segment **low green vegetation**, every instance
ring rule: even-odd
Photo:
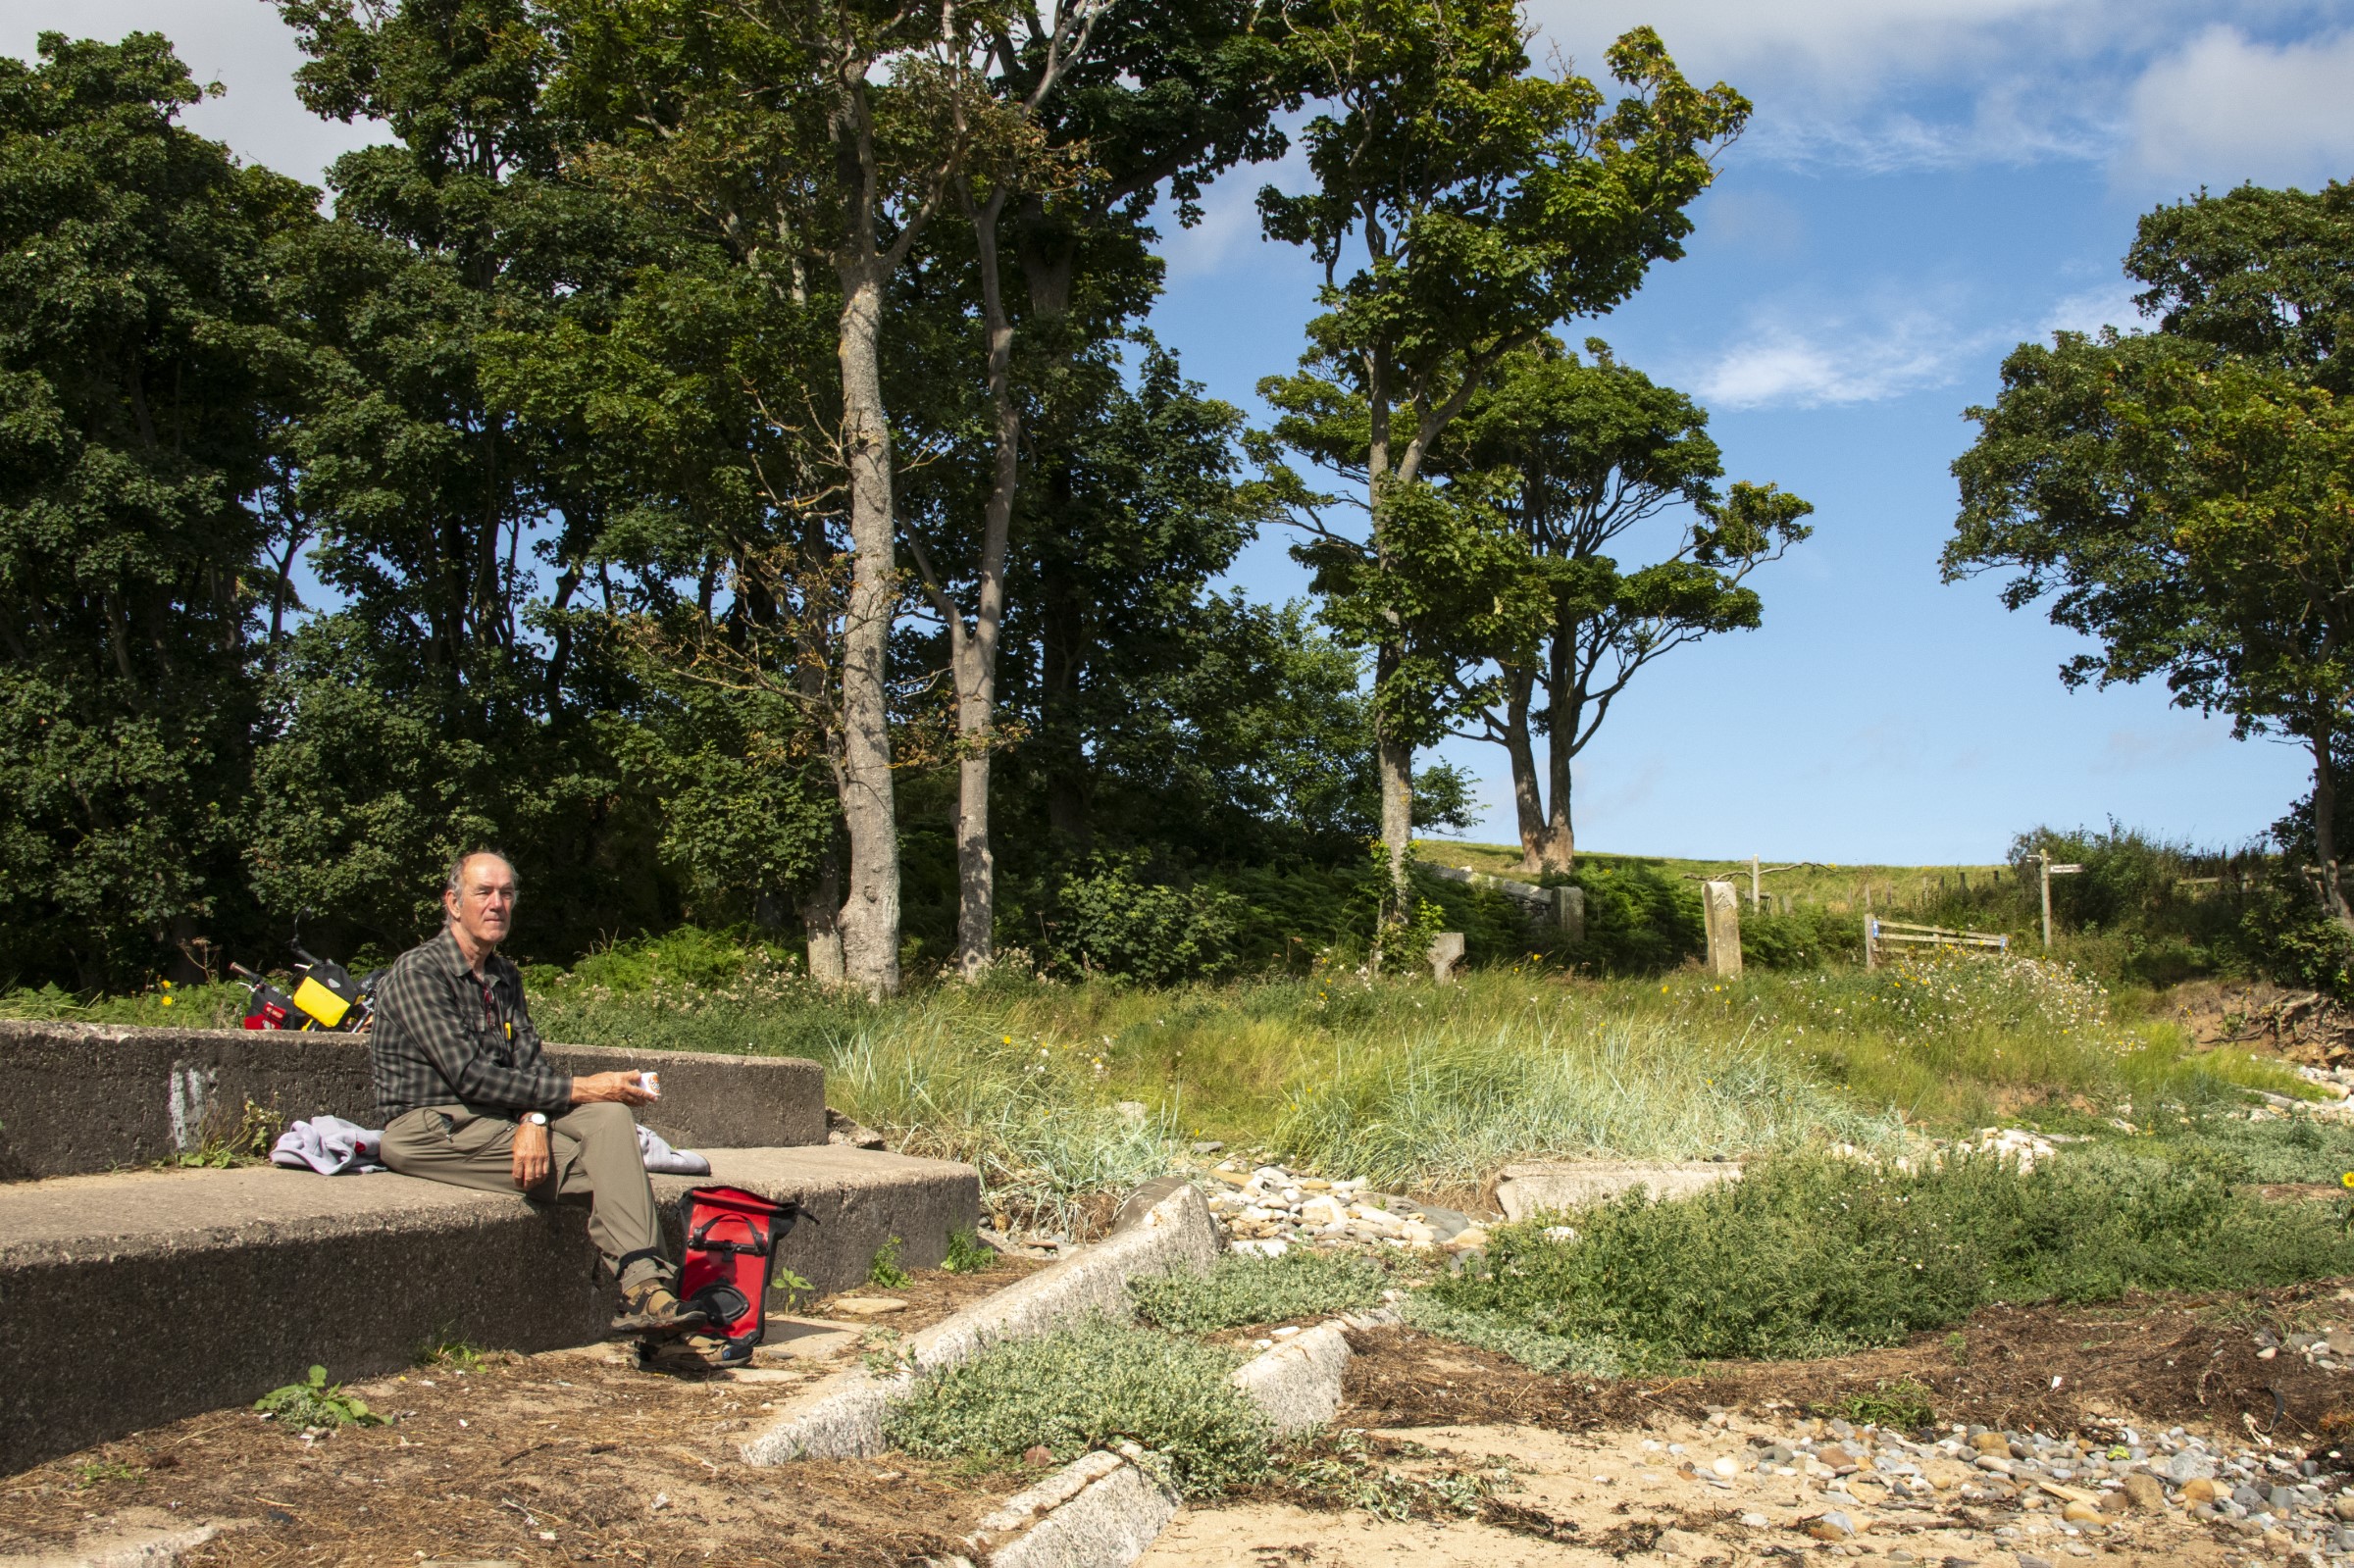
[[[1868,1392],[1856,1392],[1839,1401],[1836,1413],[1852,1423],[1914,1430],[1933,1425],[1935,1418],[1930,1390],[1914,1380],[1881,1381]]]
[[[1185,1494],[1205,1497],[1260,1476],[1267,1466],[1270,1432],[1264,1419],[1230,1382],[1240,1356],[1193,1339],[1098,1317],[1037,1339],[999,1343],[961,1365],[927,1375],[886,1420],[885,1438],[896,1446],[918,1457],[966,1459],[985,1466],[1010,1465],[1035,1448],[1044,1448],[1059,1464],[1093,1449],[1130,1440],[1157,1454]]]
[[[1565,1218],[1568,1236],[1536,1222],[1498,1230],[1477,1266],[1433,1284],[1431,1297],[1449,1306],[1501,1319],[1544,1336],[1621,1346],[1628,1357],[1759,1358],[1832,1354],[1953,1324],[1991,1300],[2111,1300],[2130,1290],[2247,1289],[2354,1271],[2354,1246],[2323,1205],[2268,1203],[2240,1192],[2201,1150],[2149,1154],[2093,1146],[2047,1159],[2025,1175],[1993,1158],[1957,1158],[1919,1172],[1807,1154],[1764,1162],[1748,1178],[1681,1202],[1653,1203],[1638,1194]]]
[[[996,1249],[983,1242],[972,1228],[959,1228],[949,1231],[943,1266],[945,1271],[953,1274],[976,1274],[989,1271],[998,1265],[1000,1256]]]
[[[254,1409],[293,1431],[335,1428],[348,1425],[383,1425],[384,1419],[373,1412],[363,1400],[345,1391],[344,1385],[329,1383],[324,1365],[312,1365],[305,1381],[281,1387],[255,1400]]]
[[[883,1289],[905,1289],[913,1284],[913,1277],[899,1262],[902,1239],[894,1235],[872,1256],[868,1273],[868,1284]]]
[[[1177,1271],[1132,1280],[1129,1287],[1140,1316],[1149,1323],[1179,1333],[1199,1333],[1366,1309],[1377,1305],[1393,1278],[1377,1263],[1358,1254],[1295,1247],[1276,1257],[1230,1253],[1205,1272]]]

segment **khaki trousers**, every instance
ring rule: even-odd
[[[585,1104],[550,1120],[550,1175],[527,1193],[515,1187],[511,1163],[516,1123],[501,1116],[477,1114],[460,1105],[412,1109],[395,1118],[384,1133],[383,1164],[402,1174],[487,1191],[523,1195],[544,1203],[562,1195],[590,1195],[589,1237],[625,1290],[651,1277],[669,1278],[654,1195],[643,1166],[631,1108],[614,1102]]]

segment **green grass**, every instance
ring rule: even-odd
[[[2167,1158],[2097,1146],[2063,1153],[2023,1176],[1992,1159],[1956,1160],[1919,1173],[1811,1155],[1766,1162],[1745,1179],[1683,1201],[1654,1204],[1637,1195],[1564,1218],[1575,1238],[1549,1239],[1541,1223],[1499,1229],[1479,1265],[1431,1286],[1434,1300],[1548,1336],[1618,1346],[1630,1359],[1815,1356],[1897,1341],[1915,1332],[1951,1325],[1989,1301],[2112,1300],[2130,1290],[2245,1289],[2354,1272],[2354,1243],[2322,1205],[2269,1203],[2237,1193],[2212,1160]]]
[[[920,1457],[967,1459],[983,1465],[1008,1465],[1035,1446],[1045,1447],[1057,1464],[1125,1440],[1136,1442],[1165,1461],[1177,1486],[1189,1496],[1208,1496],[1262,1475],[1268,1462],[1269,1426],[1230,1381],[1241,1356],[1184,1337],[1097,1317],[1037,1339],[999,1343],[961,1365],[931,1374],[886,1418],[885,1437],[896,1447]]]
[[[1155,989],[1115,983],[1060,984],[1001,973],[980,986],[925,985],[882,1005],[809,986],[778,948],[697,931],[612,946],[568,972],[537,967],[529,976],[533,1012],[546,1037],[601,1045],[795,1055],[825,1064],[829,1100],[907,1150],[974,1163],[992,1214],[1070,1229],[1091,1197],[1165,1172],[1195,1138],[1273,1150],[1296,1163],[1432,1194],[1472,1194],[1506,1162],[1530,1156],[1759,1154],[1842,1143],[1896,1151],[1916,1138],[2010,1121],[2117,1138],[2113,1119],[2169,1139],[2203,1136],[2252,1088],[2310,1093],[2282,1065],[2230,1051],[2199,1053],[2136,992],[2114,996],[2065,966],[1974,958],[1798,972],[1758,969],[1731,983],[1686,969],[1648,979],[1589,979],[1532,962],[1478,971],[1449,988],[1322,964],[1312,974]],[[0,997],[0,1015],[233,1025],[244,989],[219,985],[83,1002],[51,990]],[[2339,1158],[2335,1145],[2295,1166],[2306,1171]]]
[[[1143,1321],[1176,1332],[1196,1334],[1327,1314],[1364,1310],[1378,1305],[1392,1278],[1380,1265],[1362,1256],[1295,1246],[1275,1258],[1228,1253],[1206,1272],[1178,1271],[1132,1280],[1128,1288]]]

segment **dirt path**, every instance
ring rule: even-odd
[[[209,1522],[230,1527],[188,1558],[207,1567],[414,1564],[422,1558],[517,1563],[747,1564],[805,1562],[898,1564],[956,1550],[976,1520],[1023,1479],[966,1475],[898,1458],[752,1469],[735,1449],[777,1398],[858,1359],[865,1321],[819,1304],[806,1315],[776,1321],[753,1368],[718,1375],[698,1366],[645,1372],[624,1346],[489,1358],[474,1369],[424,1368],[352,1388],[391,1424],[345,1428],[310,1442],[244,1408],[214,1412],[97,1446],[0,1481],[0,1556],[37,1555],[132,1532]],[[974,1278],[923,1272],[910,1289],[861,1291],[908,1303],[871,1323],[910,1333],[1013,1281],[1030,1266],[1011,1262]]]

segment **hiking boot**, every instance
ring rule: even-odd
[[[620,1314],[611,1322],[610,1332],[615,1335],[636,1335],[660,1339],[676,1338],[708,1327],[708,1314],[701,1309],[682,1303],[666,1282],[656,1278],[623,1291]]]

